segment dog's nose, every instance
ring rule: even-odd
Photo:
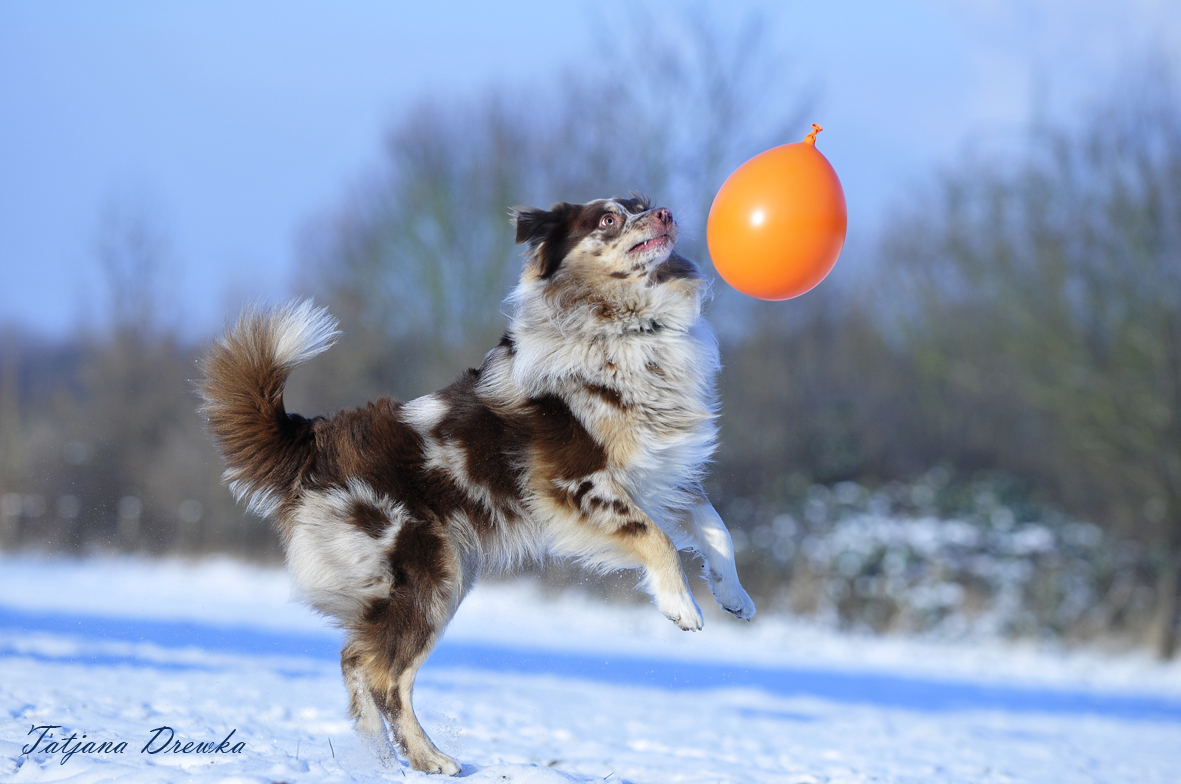
[[[671,212],[666,208],[659,208],[656,212],[656,217],[666,228],[672,225],[673,221]]]

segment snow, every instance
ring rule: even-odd
[[[439,747],[464,763],[463,776],[474,782],[1097,782],[1181,782],[1181,666],[1159,664],[1139,653],[1111,655],[986,639],[952,642],[930,638],[853,636],[790,618],[760,615],[747,624],[707,608],[704,632],[683,633],[648,605],[618,606],[572,592],[547,598],[531,580],[480,584],[461,608],[445,639],[420,674],[414,700],[420,719]],[[384,768],[359,745],[347,718],[337,656],[340,634],[293,601],[283,571],[219,559],[195,562],[122,558],[69,560],[0,555],[0,781],[287,782],[404,781],[425,778],[407,767]],[[127,742],[124,753],[22,754],[32,726],[61,725],[55,736]],[[240,754],[140,753],[156,728],[170,726],[183,741],[246,743]]]

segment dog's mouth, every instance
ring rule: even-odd
[[[642,253],[646,251],[671,247],[672,240],[668,232],[642,241],[632,246],[627,252],[628,255]]]

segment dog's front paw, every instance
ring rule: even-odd
[[[710,585],[718,604],[727,612],[740,619],[748,620],[755,614],[756,610],[754,603],[745,590],[737,581],[711,581]]]
[[[700,631],[703,627],[703,617],[701,611],[691,593],[686,592],[668,597],[664,597],[658,601],[658,607],[662,613],[676,624],[683,630],[690,631]]]

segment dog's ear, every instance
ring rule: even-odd
[[[561,202],[546,210],[535,208],[514,208],[512,214],[516,230],[515,243],[527,243],[531,253],[535,259],[541,279],[549,279],[555,273],[570,249],[568,235],[571,222],[582,206]]]
[[[510,213],[515,226],[515,242],[519,244],[527,242],[533,247],[541,242],[557,223],[556,215],[552,212],[538,208],[522,207],[514,207]]]

